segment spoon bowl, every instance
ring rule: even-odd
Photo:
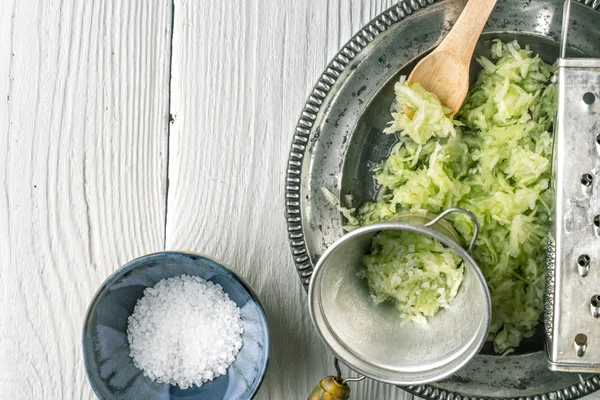
[[[439,46],[417,64],[408,78],[408,84],[420,84],[423,88],[437,96],[442,104],[451,110],[451,115],[455,115],[463,104],[467,95],[469,87],[469,76],[471,60],[476,44],[489,17],[495,6],[497,0],[469,0],[463,11],[454,26]]]

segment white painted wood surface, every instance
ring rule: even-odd
[[[284,220],[284,185],[287,155],[293,131],[306,97],[327,63],[347,40],[363,25],[394,2],[390,0],[370,1],[322,0],[179,1],[175,0],[172,66],[171,111],[174,117],[170,133],[169,187],[166,243],[168,249],[192,250],[211,255],[223,261],[246,278],[262,300],[269,316],[272,335],[272,356],[266,378],[257,399],[304,399],[321,378],[334,372],[331,355],[321,343],[309,320],[305,293],[296,274],[289,251]],[[352,385],[353,400],[408,399],[413,397],[393,386],[368,381]]]
[[[92,295],[107,276],[125,262],[139,255],[163,249],[164,243],[170,45],[172,4],[166,0],[143,1],[115,0],[105,1],[1,0],[0,12],[0,399],[95,399],[82,367],[81,334],[83,317]]]
[[[332,358],[314,332],[307,313],[306,296],[298,280],[288,248],[284,218],[283,192],[287,153],[294,127],[305,98],[328,61],[356,30],[395,2],[391,0],[106,0],[100,1],[2,0],[0,18],[0,399],[94,399],[82,366],[80,333],[83,315],[94,291],[112,271],[136,256],[164,249],[194,250],[222,260],[245,277],[261,297],[269,315],[273,339],[271,365],[257,399],[303,399],[322,376],[333,372]],[[398,388],[367,380],[353,385],[353,400],[413,399]]]

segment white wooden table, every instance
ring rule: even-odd
[[[294,269],[287,242],[283,199],[284,177],[288,149],[303,102],[329,59],[362,25],[392,4],[394,0],[176,0],[129,1],[3,0],[0,5],[0,399],[94,399],[83,368],[80,335],[84,313],[93,293],[109,274],[136,256],[166,249],[191,250],[219,258],[246,278],[262,299],[271,321],[273,357],[258,399],[304,399],[321,377],[332,372],[332,359],[310,324],[304,291]],[[413,397],[394,387],[369,381],[353,385],[354,399],[405,399]]]
[[[91,296],[106,277],[124,263],[143,254],[169,249],[199,251],[221,260],[245,277],[258,293],[269,315],[272,333],[272,358],[258,399],[304,399],[319,379],[332,371],[332,359],[310,324],[304,293],[291,260],[284,221],[283,186],[287,153],[295,123],[306,97],[327,62],[352,34],[395,1],[391,0],[173,0],[129,1],[2,0],[0,7],[0,399],[94,399],[83,368],[80,340],[82,321]],[[354,400],[413,398],[395,387],[367,380],[353,385]]]

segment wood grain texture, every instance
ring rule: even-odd
[[[333,373],[332,356],[320,342],[307,314],[306,297],[294,268],[287,243],[283,193],[287,154],[297,118],[306,98],[326,64],[355,31],[396,1],[390,0],[161,0],[129,1],[3,0],[0,9],[0,399],[92,399],[93,395],[82,366],[80,336],[83,315],[94,291],[111,272],[134,257],[166,248],[199,251],[222,260],[247,279],[260,296],[269,315],[273,338],[271,364],[258,399],[304,399],[321,377]],[[368,380],[352,385],[352,400],[413,399],[396,387]],[[174,118],[168,135],[169,110]]]
[[[191,250],[207,254],[222,260],[247,279],[262,300],[269,316],[272,335],[272,355],[267,376],[257,399],[304,399],[321,378],[334,372],[331,355],[321,343],[309,319],[305,294],[293,266],[286,235],[283,193],[287,155],[294,128],[306,97],[327,63],[354,32],[380,12],[392,5],[393,1],[302,0],[196,1],[176,0],[174,12],[171,109],[174,119],[171,126],[167,229],[167,249]],[[358,400],[413,398],[394,386],[367,381],[352,385],[352,398]]]
[[[170,0],[135,2],[126,0],[92,1],[33,0],[27,1],[3,0],[0,14],[0,399],[85,399],[94,398],[83,368],[80,341],[83,317],[92,295],[106,277],[123,263],[137,256],[162,249],[164,244],[171,11]]]

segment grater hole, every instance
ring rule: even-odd
[[[589,256],[585,254],[578,256],[578,265],[582,267],[584,267],[588,266],[591,260]]]
[[[576,335],[575,339],[575,343],[578,345],[583,345],[587,344],[587,336],[584,334],[580,333]]]
[[[581,184],[587,187],[591,186],[593,182],[593,177],[591,174],[587,173],[581,176]]]
[[[575,336],[574,341],[574,346],[576,353],[577,357],[583,357],[586,351],[587,343],[588,339],[586,335],[582,333],[580,333]]]
[[[599,146],[600,144],[600,134],[598,134],[596,138],[596,142]]]
[[[600,215],[596,215],[594,218],[594,225],[596,228],[600,228]]]
[[[594,103],[596,98],[596,97],[593,93],[589,92],[586,92],[583,97],[583,102],[584,100],[585,104],[590,105]]]
[[[591,298],[590,305],[590,309],[591,313],[594,318],[600,318],[600,295],[595,295]]]

